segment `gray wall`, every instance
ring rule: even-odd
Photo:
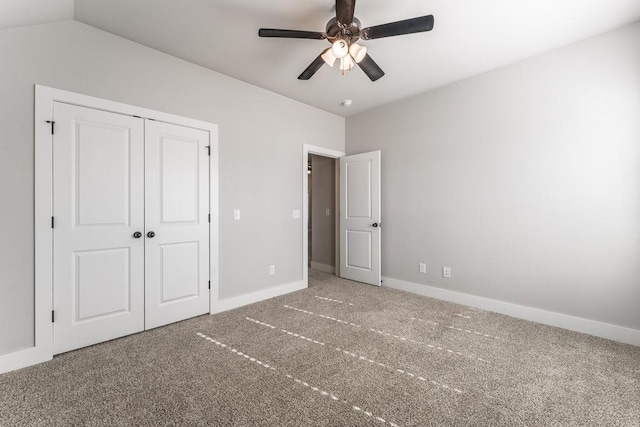
[[[301,156],[303,143],[344,151],[344,119],[186,62],[76,22],[69,22],[0,31],[0,199],[2,203],[0,227],[0,354],[31,346],[33,342],[33,239],[34,84],[40,84],[211,122],[219,125],[220,159],[219,169],[220,191],[220,298],[227,298],[283,284],[302,280],[301,221],[292,219],[292,210],[302,208]],[[241,221],[232,221],[234,208],[241,209]],[[276,265],[276,276],[268,276],[270,263]]]
[[[335,266],[335,159],[314,155],[310,155],[312,163],[311,186],[312,190],[311,197],[312,254],[311,258],[312,262],[323,264],[327,266]],[[328,217],[326,214],[326,208],[330,209]]]
[[[383,275],[396,279],[423,284],[628,327],[640,330],[640,98],[640,23],[347,119],[347,154],[382,149]],[[442,279],[442,266],[452,267],[452,279]],[[427,262],[427,274],[419,274],[419,262]]]

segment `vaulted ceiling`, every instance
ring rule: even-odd
[[[186,60],[325,110],[346,116],[416,94],[557,48],[640,20],[640,0],[422,0],[358,0],[355,14],[365,27],[428,14],[435,15],[435,28],[430,32],[361,42],[387,75],[373,83],[357,68],[343,76],[337,67],[324,66],[310,81],[301,81],[296,78],[318,54],[329,45],[325,40],[259,39],[257,32],[259,27],[324,31],[327,21],[335,16],[333,0],[75,0],[3,0],[0,4],[0,28],[74,18],[79,21]],[[354,100],[350,108],[341,107],[341,102],[346,99]]]

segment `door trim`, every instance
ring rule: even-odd
[[[218,126],[215,124],[157,111],[39,85],[35,85],[34,141],[35,251],[35,263],[34,310],[35,320],[34,343],[33,347],[6,354],[0,356],[0,373],[18,369],[51,360],[53,356],[52,295],[53,287],[52,267],[53,255],[53,233],[51,228],[52,206],[53,201],[52,192],[53,160],[51,123],[46,122],[52,120],[54,102],[64,103],[147,119],[155,120],[208,131],[210,135],[210,211],[211,215],[210,228],[210,313],[215,312],[214,308],[218,305],[219,275],[219,255],[218,226],[219,222],[218,203],[218,158],[219,154],[218,133]]]
[[[308,156],[311,154],[337,159],[346,155],[344,152],[307,144],[303,144],[302,163],[302,210],[303,214],[302,227],[302,274],[304,286],[308,287],[308,224],[309,220],[308,203]],[[336,241],[337,249],[340,242]],[[336,211],[340,207],[336,205]]]

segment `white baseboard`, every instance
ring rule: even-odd
[[[51,352],[43,351],[43,348],[32,347],[26,349],[20,350],[10,353],[0,355],[0,374],[24,368],[51,360],[53,356]]]
[[[640,330],[610,324],[572,316],[506,302],[443,289],[432,286],[419,284],[386,277],[383,277],[383,286],[433,298],[507,315],[517,318],[566,329],[599,337],[634,345],[640,346]]]
[[[331,274],[335,274],[335,267],[333,266],[328,265],[312,261],[311,262],[311,269],[317,270],[323,272]]]
[[[214,314],[226,311],[247,305],[300,290],[307,288],[307,285],[302,281],[300,281],[277,286],[262,290],[230,298],[222,299],[212,305],[210,313]]]

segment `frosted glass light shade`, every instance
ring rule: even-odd
[[[328,48],[321,54],[321,58],[325,61],[325,63],[331,67],[333,67],[334,64],[337,58],[335,56],[332,52],[332,48]]]
[[[331,50],[333,54],[337,59],[341,59],[345,57],[348,53],[349,51],[349,47],[346,41],[342,39],[337,39],[333,44]]]
[[[350,46],[349,51],[350,55],[352,56],[356,63],[360,63],[365,57],[367,53],[367,49],[365,46],[361,46],[354,43]]]

